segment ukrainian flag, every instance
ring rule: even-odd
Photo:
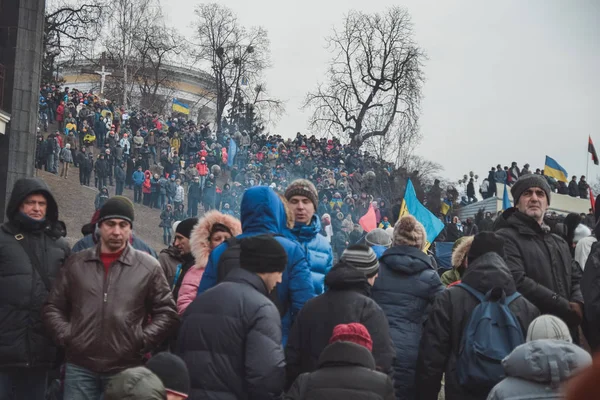
[[[412,181],[409,178],[407,185],[401,207],[399,217],[401,217],[409,214],[411,215],[424,226],[427,234],[427,242],[423,250],[427,251],[431,244],[444,228],[444,224],[432,213],[424,206],[418,200]]]
[[[188,115],[190,113],[189,106],[179,101],[175,98],[174,97],[172,105],[172,109],[173,111]]]
[[[567,183],[569,182],[568,178],[568,174],[566,170],[553,159],[547,156],[546,157],[544,169],[544,175],[556,179],[557,181],[561,181]]]

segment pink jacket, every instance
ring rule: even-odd
[[[195,299],[200,281],[206,267],[211,250],[209,240],[210,233],[214,224],[218,223],[227,226],[234,237],[242,233],[241,224],[239,220],[232,216],[226,215],[214,210],[206,213],[198,222],[192,231],[190,238],[191,249],[195,260],[195,264],[185,275],[180,288],[177,303],[178,314],[182,315],[191,302]]]
[[[205,269],[205,267],[197,268],[194,266],[186,273],[180,287],[177,303],[177,310],[180,316],[182,315],[191,302],[195,299],[201,279]]]

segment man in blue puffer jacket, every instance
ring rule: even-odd
[[[318,206],[318,194],[316,188],[310,181],[303,179],[299,179],[292,182],[286,190],[285,196],[288,201],[289,208],[294,216],[295,225],[292,231],[295,237],[303,247],[307,255],[309,267],[311,271],[315,293],[320,296],[324,291],[324,279],[326,275],[332,267],[333,263],[333,255],[331,245],[324,236],[320,234],[321,228],[321,223],[319,217],[314,213]]]
[[[293,320],[305,303],[315,295],[310,271],[305,253],[299,243],[291,239],[292,236],[287,226],[287,217],[284,205],[277,195],[271,188],[264,186],[257,186],[247,190],[243,196],[240,209],[241,213],[242,234],[237,236],[236,239],[264,234],[274,234],[275,238],[285,249],[288,257],[287,265],[282,277],[282,282],[276,286],[278,300],[285,313],[282,317],[282,332],[284,346]],[[217,285],[219,261],[229,244],[224,242],[212,251],[198,289],[198,295]]]

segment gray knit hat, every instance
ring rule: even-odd
[[[545,314],[538,317],[531,322],[528,328],[526,340],[528,342],[540,339],[546,339],[563,340],[572,343],[572,338],[568,326],[559,318],[552,315]]]
[[[379,263],[375,252],[370,247],[360,244],[348,247],[341,255],[340,260],[361,271],[368,277],[373,276],[379,270]]]
[[[511,193],[513,197],[515,206],[517,204],[522,193],[529,189],[533,187],[537,187],[543,190],[547,197],[548,201],[548,205],[550,205],[551,194],[552,190],[549,185],[544,175],[531,174],[527,174],[520,177],[514,184],[511,189]]]
[[[377,228],[366,234],[365,240],[366,244],[370,246],[379,246],[390,247],[392,243],[392,240],[389,234],[385,230],[380,228]]]
[[[294,196],[303,196],[309,198],[313,204],[316,210],[318,207],[318,193],[316,188],[313,183],[308,180],[304,179],[297,179],[292,182],[286,189],[285,193],[285,197],[288,201]]]

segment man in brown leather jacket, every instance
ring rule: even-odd
[[[133,205],[128,198],[116,196],[108,200],[101,209],[98,224],[100,232],[100,241],[97,246],[78,253],[68,259],[43,309],[43,320],[58,345],[65,346],[67,360],[64,397],[68,399],[97,400],[111,377],[122,370],[142,364],[143,353],[151,350],[165,340],[178,323],[175,303],[171,291],[158,261],[145,253],[133,249],[129,243],[134,216]]]

